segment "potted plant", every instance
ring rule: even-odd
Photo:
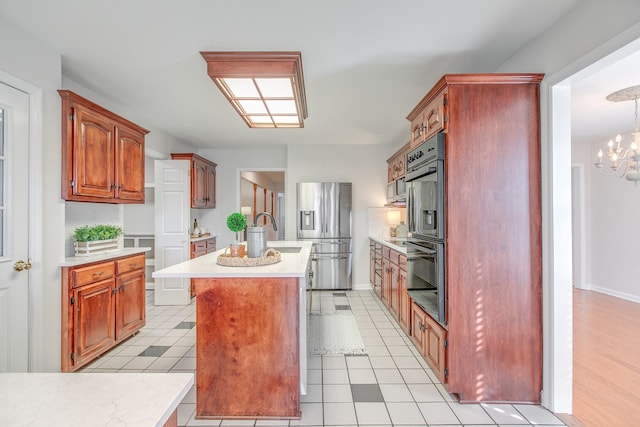
[[[118,239],[122,232],[122,228],[116,225],[98,224],[100,225],[88,226],[88,225],[77,227],[74,231],[74,237],[76,241],[74,244],[75,250],[77,256],[85,256],[118,250]]]
[[[227,226],[231,231],[235,233],[236,238],[230,249],[232,255],[237,254],[237,256],[243,256],[239,254],[240,250],[240,241],[238,233],[239,233],[245,229],[247,225],[247,221],[245,216],[238,212],[234,212],[227,217]]]

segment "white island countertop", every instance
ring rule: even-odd
[[[217,257],[225,252],[226,248],[156,271],[151,275],[155,278],[214,278],[237,277],[305,277],[312,246],[312,241],[268,241],[267,247],[276,248],[301,248],[299,252],[294,253],[281,250],[281,261],[273,264],[250,267],[238,267],[222,266],[217,264]]]
[[[0,426],[28,426],[64,427],[71,426],[123,426],[148,427],[165,425],[193,385],[195,376],[191,373],[1,373],[0,378]]]

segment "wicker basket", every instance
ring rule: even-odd
[[[236,267],[250,267],[274,264],[281,261],[281,253],[273,249],[269,248],[265,252],[263,256],[258,258],[238,257],[234,257],[226,253],[220,254],[216,261],[218,265]]]

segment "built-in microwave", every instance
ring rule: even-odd
[[[406,185],[405,178],[403,177],[388,183],[387,188],[387,202],[390,203],[402,201],[406,201]]]

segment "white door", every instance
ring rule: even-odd
[[[155,269],[158,270],[190,259],[190,253],[189,229],[190,223],[190,162],[186,160],[156,160],[154,165],[155,171],[154,181],[155,185]],[[155,305],[188,305],[190,301],[190,279],[179,278],[171,279],[161,279],[155,278]]]
[[[30,261],[28,244],[29,216],[28,194],[29,172],[28,134],[29,124],[29,98],[27,94],[4,84],[0,83],[0,278],[0,355],[0,372],[27,372],[29,368],[28,341],[28,297]]]

